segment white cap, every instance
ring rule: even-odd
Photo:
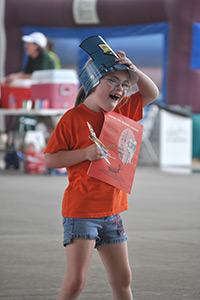
[[[26,35],[22,36],[22,41],[26,42],[27,43],[35,43],[41,47],[41,48],[45,48],[47,44],[47,39],[44,34],[43,34],[39,32],[35,32],[33,33],[29,34],[31,35]]]

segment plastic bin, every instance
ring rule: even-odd
[[[156,163],[163,167],[187,167],[191,166],[192,160],[192,121],[190,107],[183,107],[175,105],[168,106],[159,104],[151,104],[151,107],[158,106],[159,109],[157,114],[154,117],[153,126],[149,135],[149,143],[150,145],[142,143],[140,154],[140,158],[139,162],[147,163]],[[155,157],[157,157],[157,161],[153,160],[151,155],[152,151],[155,153]]]

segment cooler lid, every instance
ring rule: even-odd
[[[32,84],[32,79],[15,79],[8,85],[11,87],[22,87],[27,88],[31,86]]]
[[[37,84],[56,83],[72,83],[77,84],[79,81],[78,75],[76,71],[73,69],[55,69],[53,70],[46,70],[34,71],[32,75],[32,85]]]

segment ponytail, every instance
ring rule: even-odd
[[[85,98],[85,93],[82,85],[78,92],[75,102],[75,105],[73,106],[77,106],[82,103],[83,103],[86,97]]]

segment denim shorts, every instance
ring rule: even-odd
[[[124,229],[121,216],[118,214],[112,216],[99,218],[71,218],[63,217],[64,238],[63,247],[72,242],[73,239],[89,239],[96,240],[95,248],[101,245],[117,243],[125,242],[127,239]]]

